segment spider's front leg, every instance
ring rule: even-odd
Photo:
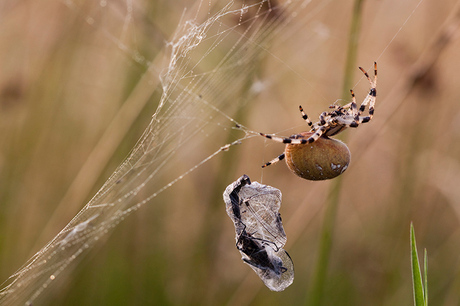
[[[307,115],[304,111],[301,105],[299,105],[299,109],[301,113],[303,120],[305,120],[307,124],[311,127],[312,127],[312,123],[309,119]]]
[[[262,168],[264,168],[280,161],[284,159],[285,158],[285,154],[283,152],[282,154],[266,163],[263,166],[262,164]]]
[[[268,139],[270,139],[277,142],[287,144],[305,144],[311,142],[315,141],[313,140],[309,141],[307,140],[313,137],[311,137],[307,139],[303,138],[302,137],[301,139],[299,135],[295,135],[288,137],[290,138],[285,138],[272,135],[263,133],[260,133],[258,134]]]

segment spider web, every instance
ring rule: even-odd
[[[249,4],[228,2],[212,4],[200,1],[195,10],[185,10],[179,25],[172,39],[165,44],[167,63],[161,71],[138,52],[123,44],[123,32],[119,38],[107,31],[103,32],[105,37],[113,42],[135,62],[148,68],[147,74],[159,73],[162,92],[158,105],[149,125],[127,159],[120,165],[97,193],[57,236],[37,253],[5,283],[0,293],[0,301],[4,304],[33,304],[52,285],[57,281],[70,265],[78,260],[129,215],[148,203],[154,203],[157,196],[204,163],[244,139],[246,135],[240,132],[240,138],[228,143],[215,136],[223,131],[228,134],[236,123],[228,114],[233,114],[241,106],[242,100],[241,96],[254,94],[249,90],[244,90],[245,86],[254,82],[256,64],[265,56],[271,38],[282,28],[279,16],[284,15],[283,25],[288,21],[287,8],[293,7],[293,3],[272,7],[269,1],[256,1]],[[215,151],[211,155],[187,157],[183,153],[199,145],[202,140],[215,142]],[[97,19],[85,11],[83,6],[71,0],[65,0],[66,6],[82,15],[90,26],[97,26]],[[133,18],[134,1],[126,1],[127,13],[122,20],[128,26]],[[183,161],[194,166],[177,173],[177,161]],[[109,2],[101,1],[99,5],[104,8]],[[209,65],[209,58],[213,58],[214,66]]]
[[[273,41],[278,37],[287,38],[299,29],[285,29],[292,20],[301,14],[305,20],[323,10],[329,1],[323,1],[306,13],[311,1],[288,1],[278,3],[270,0],[233,2],[198,1],[193,9],[185,9],[175,33],[165,45],[165,62],[160,64],[150,60],[139,51],[126,43],[128,31],[138,11],[143,10],[139,3],[129,0],[121,4],[103,0],[98,3],[98,9],[103,8],[124,24],[122,33],[114,34],[99,24],[102,18],[99,11],[72,0],[63,0],[64,4],[83,18],[88,25],[102,31],[105,38],[113,43],[130,61],[145,68],[148,78],[160,77],[161,97],[151,120],[141,138],[123,163],[119,166],[95,195],[71,221],[49,242],[4,283],[0,295],[0,301],[4,304],[32,304],[46,297],[45,291],[59,279],[87,253],[110,233],[128,216],[146,204],[159,204],[158,196],[214,157],[253,136],[250,130],[234,119],[248,101],[262,91],[267,85],[258,81],[258,65],[268,54],[277,60],[282,61],[268,50],[274,44],[282,44],[282,40]],[[204,143],[212,145],[213,149],[203,154],[188,154]],[[317,27],[317,35],[328,35],[323,28]],[[285,63],[284,69],[293,69]],[[230,142],[226,135],[231,135]]]

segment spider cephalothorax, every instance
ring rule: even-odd
[[[303,118],[311,128],[310,132],[305,132],[284,138],[262,133],[260,135],[272,140],[286,144],[285,152],[262,166],[265,167],[286,158],[286,162],[291,171],[303,178],[311,180],[316,180],[331,179],[342,173],[348,166],[350,159],[350,153],[347,146],[343,142],[328,137],[338,134],[349,127],[354,128],[358,127],[362,123],[367,123],[373,118],[376,95],[377,71],[377,65],[374,61],[374,79],[372,80],[368,74],[363,68],[359,67],[369,81],[371,88],[369,92],[358,109],[355,96],[353,90],[350,90],[353,101],[343,106],[335,105],[330,105],[330,112],[323,112],[319,117],[319,121],[315,123],[311,122],[301,106],[299,108]],[[367,117],[361,114],[369,104]]]

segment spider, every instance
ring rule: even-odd
[[[350,158],[348,149],[344,143],[328,137],[336,135],[349,127],[354,128],[358,127],[360,124],[369,122],[373,118],[376,99],[377,67],[377,63],[374,61],[374,77],[372,80],[369,75],[363,68],[359,67],[369,82],[371,87],[369,92],[358,109],[354,92],[350,89],[352,100],[353,101],[343,106],[332,104],[329,112],[323,112],[319,117],[319,121],[315,123],[311,122],[301,106],[299,108],[302,117],[311,128],[310,132],[304,132],[285,138],[263,133],[258,133],[262,136],[275,141],[286,144],[285,152],[263,165],[262,168],[269,166],[287,157],[286,162],[291,170],[296,174],[306,179],[319,180],[332,178],[342,173],[348,165]],[[333,161],[329,159],[327,155],[338,155],[342,155],[343,158]],[[365,109],[368,104],[368,116],[362,116],[361,114]]]

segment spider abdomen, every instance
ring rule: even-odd
[[[338,140],[326,137],[319,137],[316,141],[306,144],[287,144],[285,150],[285,157],[286,163],[290,170],[300,177],[309,180],[322,180],[331,179],[343,173],[347,168],[351,159],[351,155],[347,145]],[[308,139],[314,134],[311,132],[304,132],[298,135],[302,138]]]

